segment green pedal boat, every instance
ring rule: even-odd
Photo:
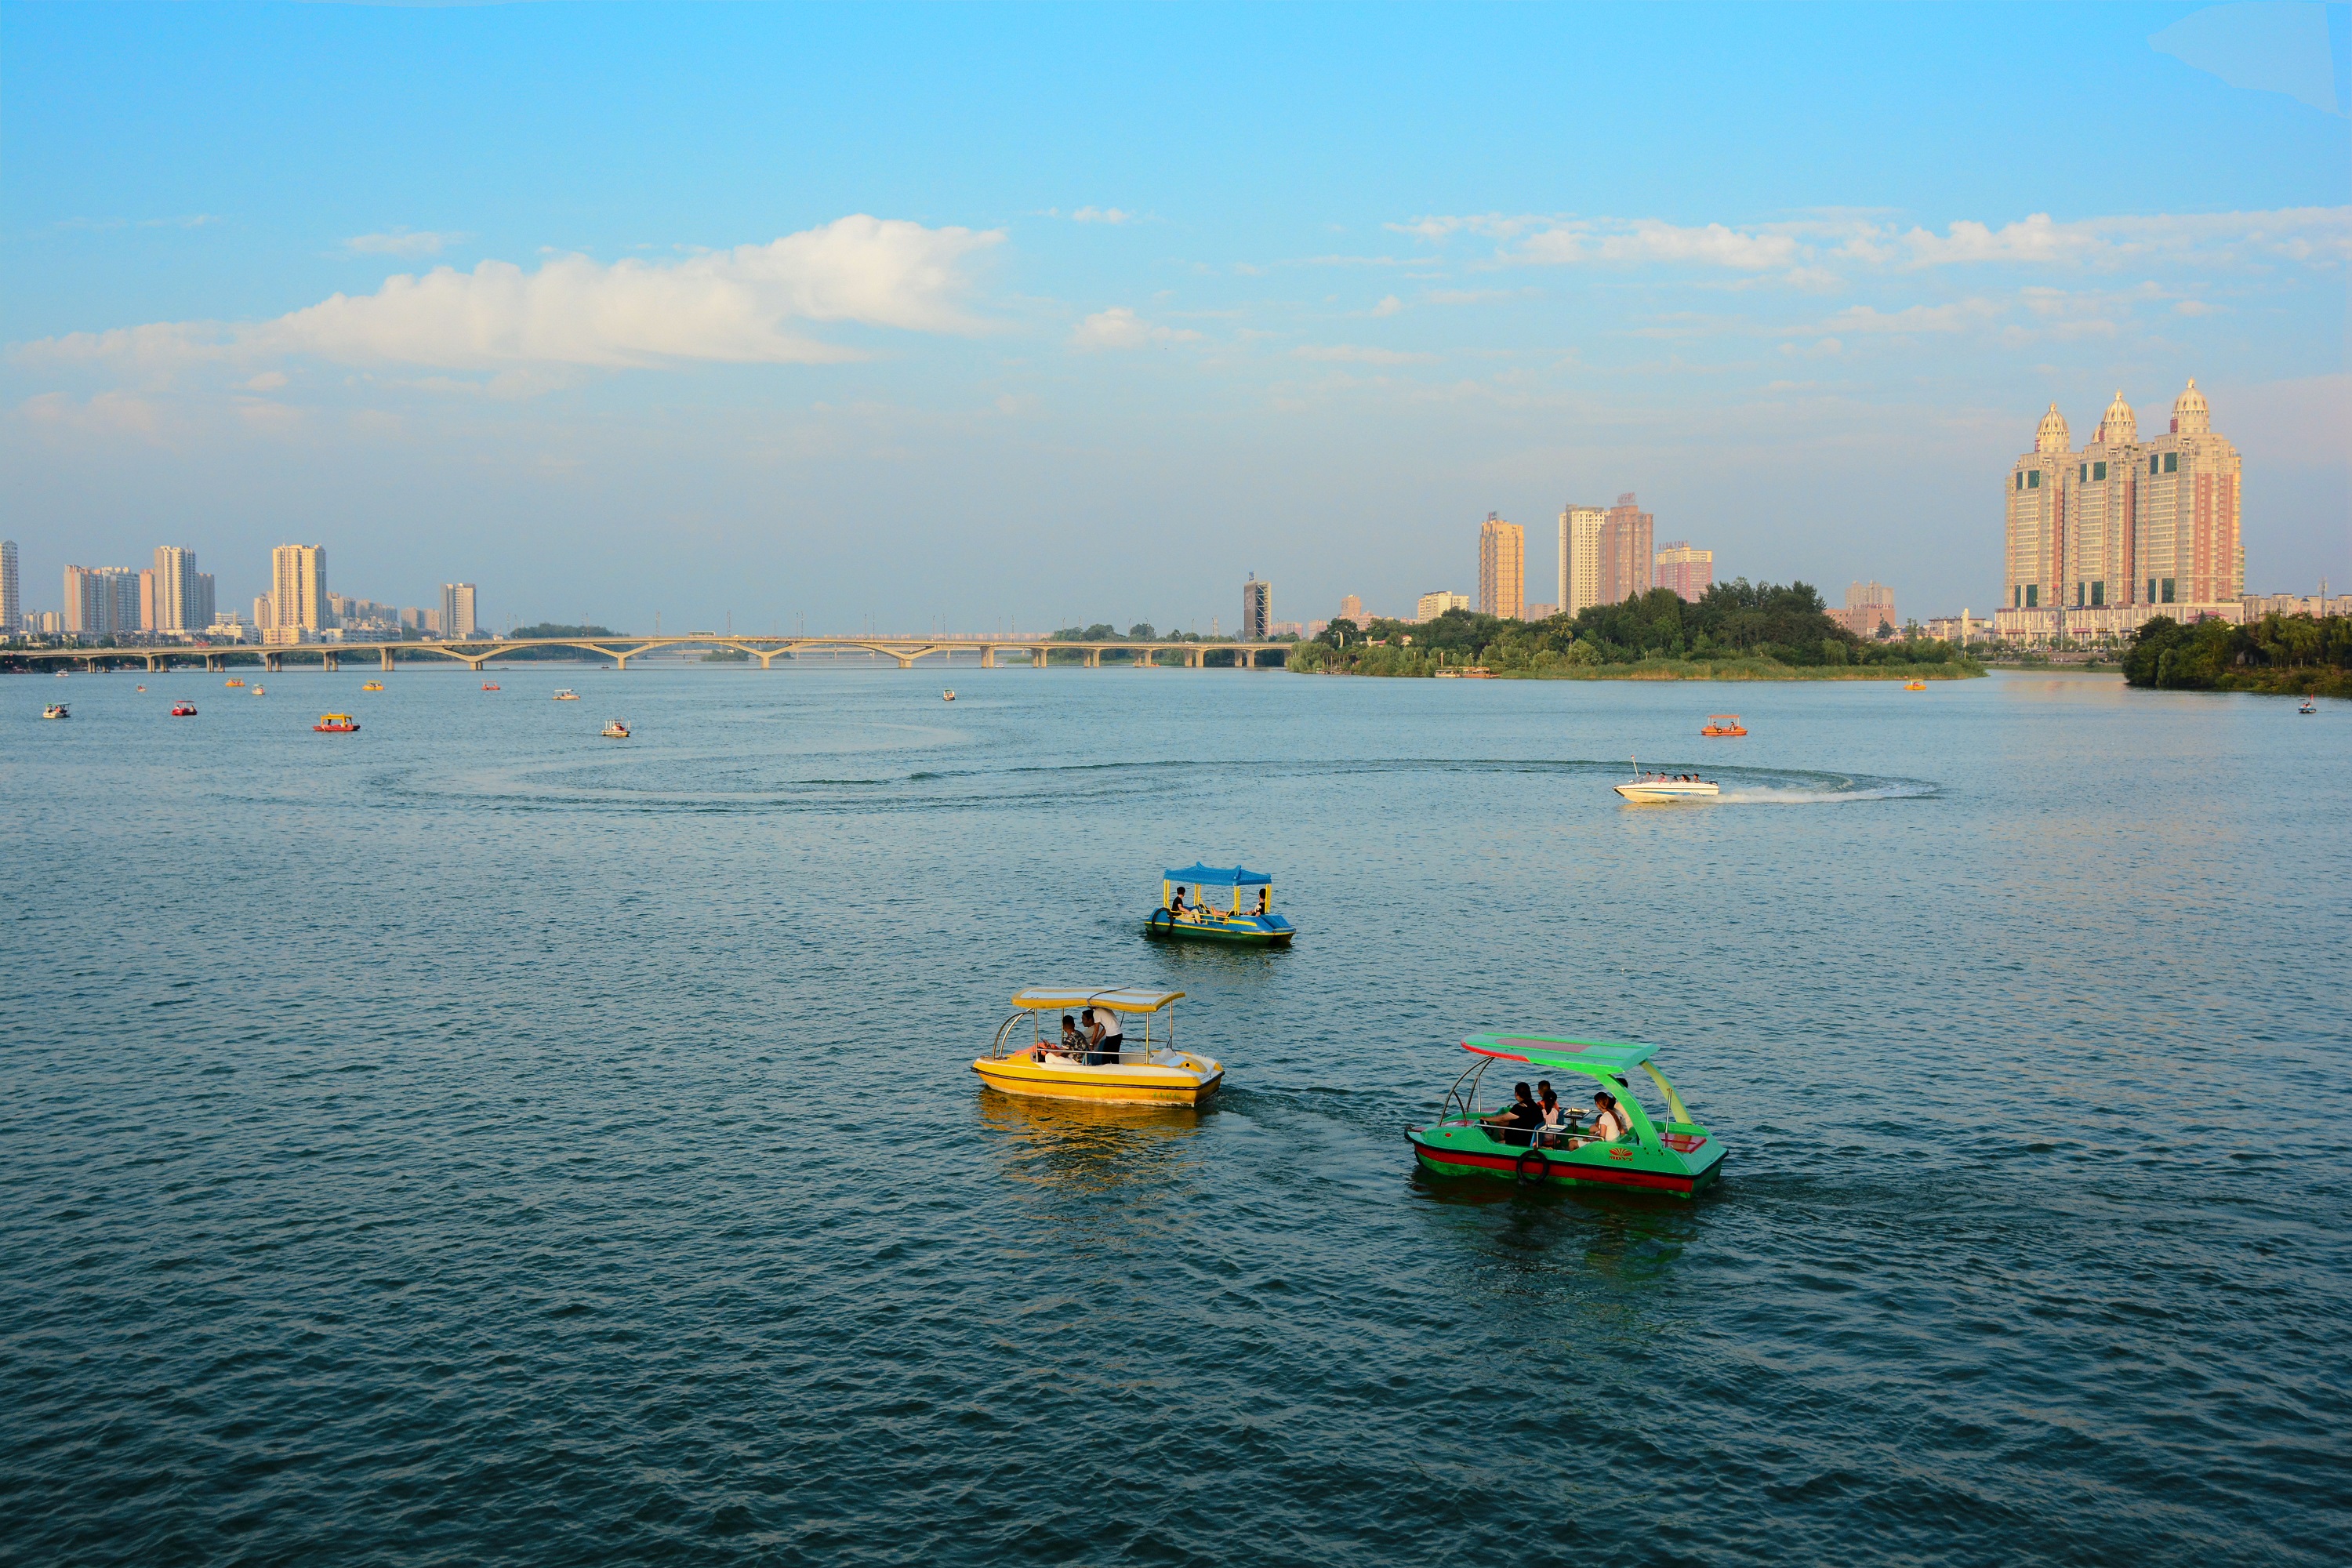
[[[1695,1122],[1676,1090],[1653,1063],[1654,1045],[1517,1034],[1473,1034],[1462,1045],[1478,1058],[1459,1076],[1433,1123],[1406,1129],[1419,1163],[1434,1174],[1496,1177],[1525,1183],[1580,1184],[1689,1196],[1717,1180],[1725,1150],[1708,1129]],[[1520,1065],[1531,1080],[1544,1074],[1570,1075],[1557,1093],[1565,1115],[1554,1125],[1531,1124],[1510,1096],[1494,1110],[1478,1110],[1479,1084],[1488,1068],[1498,1061]],[[1630,1073],[1637,1067],[1652,1080],[1669,1111],[1667,1121],[1654,1121],[1630,1086]],[[1612,1102],[1612,1120],[1604,1123],[1591,1100],[1596,1089]]]
[[[1164,870],[1161,905],[1147,915],[1146,931],[1153,936],[1257,946],[1288,946],[1297,932],[1289,921],[1271,909],[1272,877],[1239,867],[1213,868],[1196,863],[1192,867]]]

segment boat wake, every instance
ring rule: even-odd
[[[1931,798],[1940,792],[1931,782],[1902,779],[1849,779],[1818,784],[1743,784],[1726,781],[1715,804],[1791,805],[1795,805]]]

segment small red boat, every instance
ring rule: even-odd
[[[170,710],[171,715],[175,717],[185,716],[196,716],[198,712],[197,707],[192,701],[181,700],[175,702]]]
[[[338,733],[357,732],[361,727],[354,716],[340,713],[322,714],[320,720],[313,727],[315,731]]]
[[[481,686],[481,690],[496,692],[501,689],[500,686],[495,683],[486,683]]]

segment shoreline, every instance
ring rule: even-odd
[[[1986,678],[1990,671],[1976,663],[1889,666],[1798,667],[1748,660],[1694,661],[1654,660],[1625,665],[1556,666],[1545,668],[1495,670],[1483,679],[1532,680],[1767,681],[1864,681],[1953,680]],[[1334,669],[1318,669],[1293,673],[1397,679],[1438,679],[1435,670],[1391,673]]]

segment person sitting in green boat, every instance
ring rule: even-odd
[[[1528,1084],[1524,1081],[1515,1084],[1514,1102],[1503,1110],[1481,1119],[1485,1125],[1500,1130],[1495,1136],[1504,1144],[1525,1147],[1530,1142],[1534,1131],[1543,1125],[1544,1116]]]
[[[1595,1110],[1593,1136],[1603,1141],[1612,1142],[1623,1136],[1631,1128],[1631,1121],[1620,1108],[1614,1096],[1604,1090],[1597,1090],[1593,1097]]]

